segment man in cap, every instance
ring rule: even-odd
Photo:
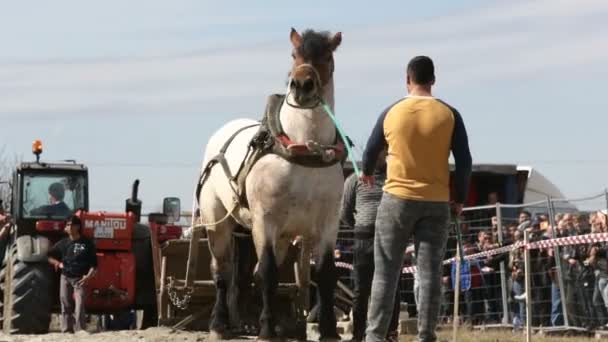
[[[65,230],[69,235],[55,244],[48,254],[50,263],[57,269],[61,269],[60,288],[60,296],[62,312],[61,319],[61,328],[62,332],[71,332],[74,330],[84,330],[86,326],[84,302],[85,287],[88,281],[94,276],[97,266],[96,248],[92,241],[82,236],[82,226],[81,221],[78,216],[73,215],[66,222]],[[74,313],[76,318],[74,327],[73,317]]]

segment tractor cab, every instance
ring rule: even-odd
[[[11,212],[17,226],[17,236],[56,233],[63,233],[65,220],[78,209],[88,211],[88,171],[86,166],[72,162],[41,162],[42,144],[39,140],[33,142],[32,151],[36,156],[36,162],[21,162],[14,172],[12,182],[12,199]]]

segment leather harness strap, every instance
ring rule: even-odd
[[[261,122],[243,127],[236,131],[225,143],[218,154],[209,160],[199,179],[196,192],[197,201],[199,200],[202,187],[208,177],[211,170],[216,164],[220,164],[231,186],[239,205],[243,207],[248,207],[245,192],[245,181],[247,176],[255,163],[263,156],[270,153],[278,155],[289,162],[307,167],[318,168],[328,167],[339,163],[343,164],[346,159],[346,151],[344,143],[336,129],[336,137],[334,145],[321,145],[317,143],[299,144],[292,141],[283,130],[280,121],[280,110],[286,96],[282,94],[272,94],[268,98],[264,116]],[[238,134],[245,130],[259,125],[258,131],[249,143],[247,154],[241,163],[236,174],[232,175],[225,156],[226,151]]]

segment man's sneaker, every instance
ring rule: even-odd
[[[515,300],[520,301],[525,301],[526,299],[526,292],[523,293],[519,295],[515,295],[514,298]]]

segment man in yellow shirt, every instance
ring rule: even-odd
[[[363,167],[362,183],[373,184],[373,172],[378,154],[388,146],[387,175],[376,219],[374,254],[375,268],[372,286],[371,303],[368,314],[367,342],[384,341],[392,313],[394,295],[408,240],[414,235],[420,291],[418,311],[418,341],[436,341],[435,330],[439,314],[442,264],[447,240],[451,205],[453,215],[459,215],[467,198],[472,163],[465,126],[458,111],[432,95],[431,89],[435,82],[434,63],[428,56],[417,56],[410,61],[407,68],[407,96],[393,104],[382,113],[373,129],[362,158]],[[455,163],[454,181],[455,195],[450,202],[450,182],[449,159],[450,151],[454,154]]]

